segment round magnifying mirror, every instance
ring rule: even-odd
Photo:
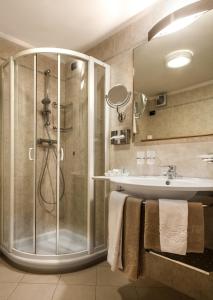
[[[125,116],[126,116],[124,112],[119,112],[119,107],[126,105],[129,101],[130,100],[131,92],[128,92],[125,86],[120,84],[113,86],[109,91],[107,96],[106,94],[106,100],[109,105],[111,107],[116,109],[118,114],[118,119],[121,123],[125,118]]]
[[[107,97],[107,101],[109,105],[115,108],[125,105],[129,100],[129,93],[124,85],[118,84],[120,85],[113,86],[109,91]]]

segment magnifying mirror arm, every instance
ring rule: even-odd
[[[124,121],[126,117],[126,113],[122,112],[119,112],[119,106],[117,106],[116,111],[117,109],[118,119],[121,123],[122,122]]]

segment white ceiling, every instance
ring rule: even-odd
[[[8,35],[35,47],[55,47],[66,48],[74,50],[85,51],[99,42],[104,39],[135,15],[141,12],[157,0],[76,0],[0,0],[0,30],[3,34],[2,36]]]

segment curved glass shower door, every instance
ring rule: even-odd
[[[105,95],[108,91],[110,74],[108,65],[84,54],[69,50],[54,48],[35,48],[19,52],[1,65],[1,119],[2,123],[1,142],[1,235],[0,249],[9,259],[19,266],[45,272],[54,272],[69,271],[89,264],[105,256],[107,245],[107,189],[102,182],[94,183],[93,175],[104,175],[105,168],[108,169],[108,146],[109,135],[107,118],[108,110],[105,103]]]
[[[60,201],[59,214],[60,214],[59,223],[59,242],[58,253],[63,254],[84,252],[87,251],[87,192],[88,170],[88,62],[65,55],[61,55],[61,74],[62,82],[61,86],[60,129],[60,141],[63,152],[63,158],[60,162],[60,187],[63,197]]]
[[[49,55],[38,53],[25,56],[15,59],[14,64],[15,75],[14,98],[14,221],[14,240],[13,247],[18,251],[43,255],[71,254],[87,251],[87,192],[88,170],[87,160],[88,152],[87,145],[88,125],[88,62],[67,55],[53,54]]]
[[[35,88],[34,75],[34,68],[36,68],[33,54],[29,56],[17,59],[14,63],[14,79],[15,77],[14,86],[14,162],[14,213],[14,248],[20,251],[31,253],[35,253],[35,217],[34,213],[35,209],[35,161],[33,157],[35,154],[34,144],[35,134],[34,130],[35,126],[34,92]]]

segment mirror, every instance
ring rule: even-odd
[[[133,130],[136,142],[143,142],[149,140],[163,140],[168,139],[192,137],[213,135],[213,123],[212,119],[213,107],[213,36],[212,32],[213,24],[213,11],[209,11],[194,23],[183,29],[172,34],[154,39],[134,49],[134,97]]]
[[[125,118],[125,116],[126,116],[124,112],[119,112],[119,108],[125,105],[129,102],[131,95],[131,93],[127,91],[127,88],[123,85],[119,84],[114,86],[109,90],[108,95],[106,95],[106,100],[109,106],[116,109],[118,114],[118,119],[121,123]]]

